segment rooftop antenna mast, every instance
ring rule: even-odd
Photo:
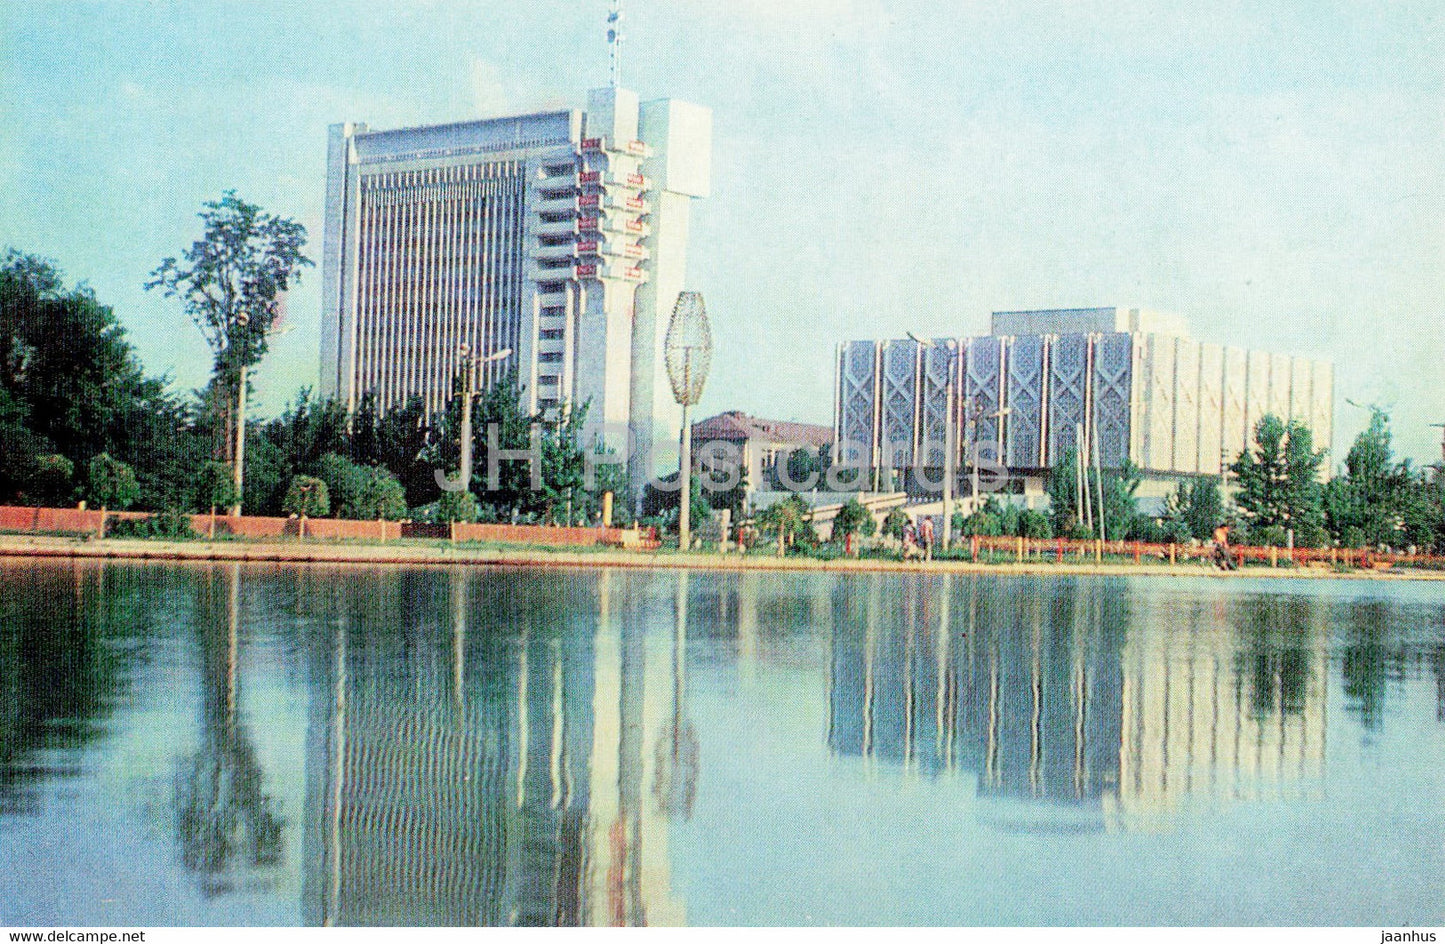
[[[609,47],[610,79],[611,87],[615,89],[621,87],[621,48],[624,38],[622,34],[622,0],[610,0],[610,8],[607,20],[608,26],[606,34]]]
[[[1440,465],[1438,466],[1442,472],[1445,472],[1445,423],[1436,423],[1434,424],[1429,424],[1433,427],[1442,428],[1442,442],[1441,446],[1442,454],[1442,459]]]

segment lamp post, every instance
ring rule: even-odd
[[[478,359],[472,357],[469,347],[462,346],[459,351],[463,380],[459,451],[459,467],[460,491],[469,491],[472,467],[473,425],[472,413],[474,397],[477,393],[477,367],[503,359],[513,353],[509,347]]]
[[[978,512],[979,506],[980,479],[978,466],[980,449],[979,428],[979,421],[986,417],[993,417],[1000,423],[1007,414],[1012,411],[1006,406],[990,412],[982,405],[976,402],[976,398],[969,398],[969,420],[972,430],[971,482],[970,513]]]
[[[946,551],[951,545],[952,520],[957,457],[956,424],[956,388],[955,361],[950,358],[945,386],[944,453],[944,477],[943,482],[941,547]],[[951,338],[941,341],[925,340],[909,332],[908,337],[923,347],[933,347],[940,346],[956,356],[958,342]]]
[[[700,293],[685,291],[679,293],[665,337],[664,350],[666,367],[675,400],[682,408],[682,427],[680,437],[679,478],[679,549],[686,552],[691,547],[690,518],[691,437],[689,407],[699,402],[709,371],[712,352],[712,340],[703,297]]]

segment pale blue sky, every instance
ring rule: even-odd
[[[1439,1],[1342,3],[926,2],[919,0],[628,0],[624,82],[646,97],[685,97],[715,110],[714,195],[696,211],[689,281],[706,296],[718,340],[717,366],[702,406],[827,422],[831,416],[834,342],[846,338],[984,332],[991,309],[1122,304],[1182,312],[1202,339],[1335,359],[1339,395],[1336,462],[1361,423],[1344,397],[1394,404],[1398,444],[1417,458],[1438,459],[1437,421],[1445,421],[1440,323],[1445,272],[1445,26]],[[191,387],[203,382],[209,362],[198,334],[173,303],[140,290],[149,270],[195,238],[195,211],[226,188],[307,225],[319,261],[326,125],[350,119],[385,128],[584,103],[586,89],[606,81],[605,0],[522,0],[467,3],[43,3],[0,0],[0,242],[50,256],[116,306],[149,367]],[[280,338],[260,378],[263,410],[273,411],[316,374],[319,271],[290,300],[295,331]]]

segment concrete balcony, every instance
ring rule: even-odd
[[[549,196],[570,195],[576,192],[579,188],[579,180],[576,174],[542,178],[534,181],[534,189],[545,198]]]
[[[624,147],[620,149],[633,156],[643,158],[648,158],[653,156],[653,149],[642,141],[638,140],[634,140],[627,143]]]
[[[570,193],[564,195],[556,196],[539,194],[532,207],[533,211],[542,214],[572,215],[576,213],[577,207],[577,197]]]
[[[580,263],[576,268],[577,277],[583,279],[604,279],[637,282],[646,281],[646,271],[638,265],[631,265],[624,261],[606,261],[597,263],[589,262]]]
[[[577,219],[573,217],[561,221],[553,222],[540,222],[533,227],[533,232],[539,236],[555,237],[560,236],[576,236],[578,229]]]
[[[569,254],[564,264],[561,260],[551,259],[545,261],[534,258],[528,262],[526,277],[537,282],[567,281],[576,278],[576,267],[572,262]]]
[[[576,245],[570,242],[555,245],[539,244],[532,251],[533,258],[539,260],[571,260],[576,252]]]

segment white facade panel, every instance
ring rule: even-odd
[[[1296,357],[1291,359],[1290,402],[1289,417],[1310,424],[1310,407],[1312,395],[1312,361],[1304,358]]]
[[[840,351],[838,406],[839,412],[837,461],[871,467],[876,463],[878,346],[871,341],[854,341],[843,344]]]
[[[1224,349],[1222,449],[1227,463],[1233,462],[1238,455],[1247,445],[1250,434],[1248,400],[1248,352],[1240,348],[1228,347]]]
[[[1150,470],[1166,471],[1171,468],[1173,460],[1175,369],[1175,340],[1172,336],[1146,335],[1144,339],[1145,348],[1143,362],[1145,399],[1142,405],[1145,428],[1142,452],[1143,465]]]
[[[1287,421],[1290,415],[1291,396],[1290,391],[1292,376],[1291,358],[1287,355],[1279,354],[1269,354],[1270,370],[1270,383],[1268,401],[1269,412],[1277,416],[1283,421]]]
[[[1187,338],[1178,338],[1175,343],[1174,430],[1174,444],[1171,471],[1189,474],[1198,472],[1200,468],[1200,456],[1198,431],[1199,420],[1200,355],[1198,342]]]
[[[1224,417],[1223,377],[1224,369],[1224,351],[1219,345],[1205,343],[1200,345],[1199,390],[1199,419],[1198,434],[1199,472],[1206,474],[1219,474],[1221,467],[1222,426]]]
[[[1261,419],[1269,412],[1270,356],[1267,352],[1249,350],[1246,359],[1246,445],[1253,443],[1254,429]]]
[[[996,337],[981,337],[968,339],[965,357],[965,395],[968,404],[967,409],[977,417],[969,440],[979,445],[981,455],[987,456],[998,455],[1001,451],[1001,427],[998,414],[1004,405],[1005,353],[1005,339]]]

